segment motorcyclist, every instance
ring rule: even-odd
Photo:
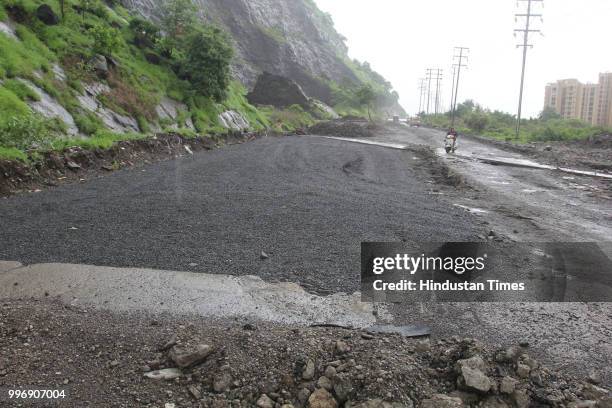
[[[446,138],[452,137],[453,142],[452,143],[452,150],[454,153],[456,146],[458,134],[455,128],[453,126],[448,132]]]

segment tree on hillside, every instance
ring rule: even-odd
[[[356,95],[358,103],[363,107],[363,106],[367,107],[368,117],[370,121],[372,121],[371,112],[372,105],[376,101],[377,97],[375,92],[371,85],[366,84],[357,90]]]
[[[195,29],[197,24],[197,9],[191,0],[168,0],[162,7],[161,11],[162,19],[162,27],[166,35],[164,39],[161,43],[162,52],[168,56],[172,56],[177,49],[181,48],[182,44]]]
[[[229,36],[225,31],[213,26],[204,26],[193,32],[188,38],[184,61],[182,65],[182,74],[193,86],[195,91],[204,96],[209,97],[219,102],[225,99],[230,80],[230,66],[233,55],[233,48]]]

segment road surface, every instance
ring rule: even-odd
[[[292,282],[320,295],[359,290],[359,254],[361,241],[475,241],[493,229],[508,240],[610,240],[610,208],[598,180],[577,176],[569,180],[555,172],[486,164],[472,158],[478,154],[509,155],[475,142],[461,140],[460,155],[446,159],[450,168],[464,176],[472,187],[457,189],[435,183],[430,163],[414,149],[403,150],[390,145],[424,144],[437,147],[443,138],[439,132],[409,129],[386,132],[370,141],[385,143],[387,147],[309,136],[264,139],[178,159],[125,170],[80,184],[66,185],[54,189],[0,200],[0,260],[34,263],[65,263],[127,268],[146,268],[227,275],[256,275],[267,282]],[[474,336],[495,345],[529,341],[547,364],[565,367],[583,374],[589,369],[609,367],[610,346],[612,310],[609,304],[522,304],[445,304],[391,305],[380,319],[396,325],[428,323],[437,335]],[[130,283],[141,287],[147,280],[140,275],[139,281]],[[156,273],[156,282],[164,280]]]

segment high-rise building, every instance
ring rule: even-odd
[[[570,79],[560,80],[554,83],[548,84],[545,91],[545,108],[552,108],[562,117],[568,119],[577,119],[582,120],[596,126],[601,126],[612,127],[612,73],[603,73],[599,75],[599,84],[594,84],[588,83],[584,84],[576,79]]]
[[[596,104],[596,119],[594,124],[601,126],[612,126],[612,73],[603,73],[599,75],[598,94]]]

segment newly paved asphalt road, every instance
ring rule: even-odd
[[[122,171],[78,185],[68,185],[46,191],[0,200],[0,259],[27,263],[56,262],[125,267],[140,267],[239,275],[258,275],[268,281],[290,281],[303,284],[306,289],[322,293],[358,290],[361,241],[427,241],[472,240],[483,232],[472,215],[445,202],[430,190],[437,188],[431,184],[424,164],[410,152],[305,136],[301,137],[268,138],[175,160]],[[263,250],[271,257],[266,261],[259,256]]]

